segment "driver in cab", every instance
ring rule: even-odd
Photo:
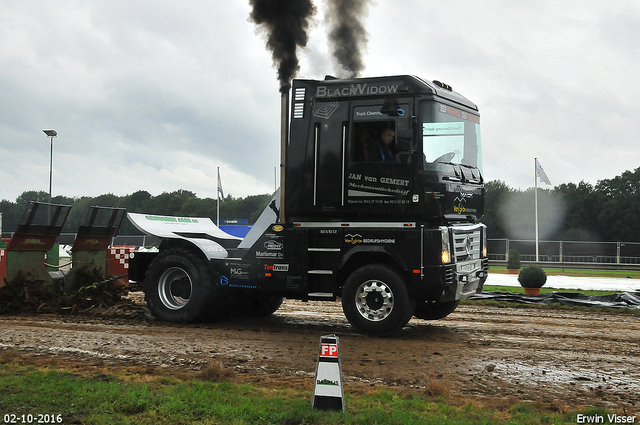
[[[369,154],[369,161],[395,161],[395,156],[392,149],[390,148],[395,136],[395,132],[393,128],[387,127],[382,133],[380,137],[377,141],[372,144]]]

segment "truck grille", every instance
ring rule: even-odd
[[[480,259],[481,257],[482,231],[481,233],[482,225],[475,225],[471,226],[456,226],[452,228],[453,232],[453,253],[454,261],[457,262]]]

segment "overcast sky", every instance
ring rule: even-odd
[[[92,196],[108,193],[123,195],[146,189],[153,195],[182,188],[204,197],[216,197],[216,171],[219,166],[225,192],[237,197],[274,191],[274,169],[279,163],[279,84],[263,36],[249,20],[249,0],[192,0],[188,2],[161,0],[0,0],[0,198],[14,201],[24,190],[49,190],[50,143],[42,129],[55,129],[53,164],[53,195]],[[584,180],[592,184],[640,167],[638,124],[640,116],[640,1],[473,1],[371,0],[364,22],[369,35],[362,76],[409,74],[445,82],[480,106],[485,178],[503,180],[510,186],[523,189],[534,185],[534,157],[539,159],[553,185]],[[300,78],[318,78],[338,73],[327,46],[324,0],[314,0],[318,10],[313,21],[308,45],[301,53]]]

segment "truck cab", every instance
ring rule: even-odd
[[[442,83],[430,83],[411,76],[348,80],[294,80],[290,137],[286,154],[287,182],[286,211],[288,220],[361,219],[367,221],[415,220],[430,223],[465,222],[476,223],[483,212],[484,188],[482,184],[482,159],[478,107]],[[395,137],[389,146],[392,154],[383,159],[379,154],[381,133],[390,128]]]

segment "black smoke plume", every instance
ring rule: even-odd
[[[349,77],[357,77],[364,67],[362,53],[365,48],[368,41],[366,31],[361,20],[366,15],[366,11],[368,4],[368,0],[329,0],[328,19],[330,26],[329,40],[332,46],[334,56],[340,65],[349,73]]]
[[[250,19],[258,25],[264,28],[267,34],[267,47],[271,50],[274,63],[277,69],[281,92],[285,93],[290,87],[291,81],[299,69],[299,61],[297,55],[297,46],[305,47],[308,40],[307,32],[309,25],[308,19],[316,12],[312,0],[249,0],[252,7]]]

